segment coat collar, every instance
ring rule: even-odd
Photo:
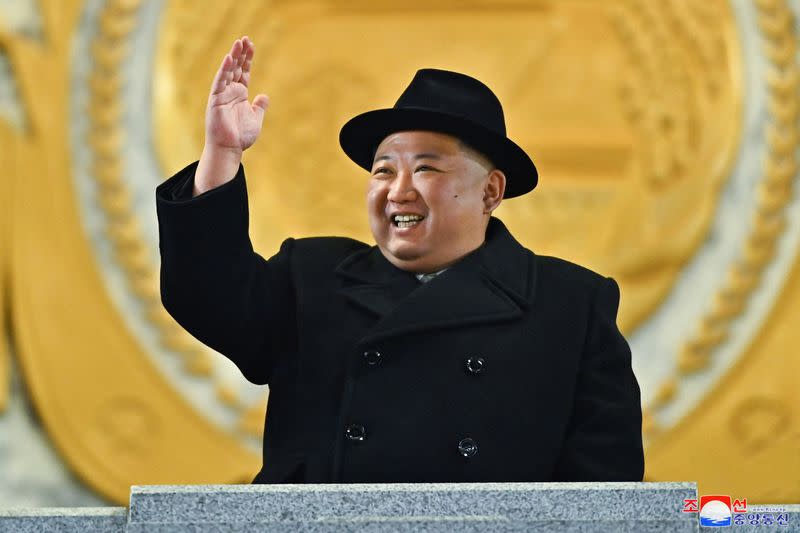
[[[517,242],[500,219],[491,216],[487,229],[485,243],[429,282],[421,284],[412,273],[397,268],[385,258],[377,246],[358,251],[345,258],[334,270],[344,281],[340,292],[356,305],[378,317],[378,321],[361,341],[369,342],[395,335],[444,328],[504,321],[518,318],[531,306],[535,284],[535,255]]]

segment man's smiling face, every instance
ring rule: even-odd
[[[482,155],[469,148],[454,137],[445,134],[425,131],[404,131],[388,135],[377,148],[367,192],[367,202],[370,227],[379,249],[390,262],[400,269],[417,272],[434,272],[451,265],[483,243],[487,224],[492,212],[501,202],[505,187],[505,176]]]

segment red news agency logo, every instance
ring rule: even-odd
[[[727,527],[741,525],[770,525],[785,526],[789,524],[789,516],[783,508],[771,506],[753,506],[748,514],[747,498],[736,499],[732,501],[729,495],[703,495],[698,499],[684,499],[682,513],[699,513],[700,526],[709,527]]]

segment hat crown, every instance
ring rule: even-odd
[[[489,87],[480,81],[467,75],[450,71],[429,68],[418,70],[411,82],[398,99],[394,107],[396,109],[409,109],[426,110],[444,113],[476,123],[502,136],[507,135],[502,106],[499,100]]]

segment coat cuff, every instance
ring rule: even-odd
[[[195,174],[199,161],[195,161],[178,172],[156,188],[157,201],[169,203],[181,203],[195,201],[217,194],[223,193],[228,189],[244,186],[244,172],[243,165],[240,163],[235,176],[229,181],[224,184],[209,190],[193,198],[192,196]]]
[[[173,252],[181,258],[182,243],[197,243],[199,239],[205,239],[205,250],[214,250],[214,254],[253,249],[249,240],[249,223],[248,200],[243,166],[241,164],[234,178],[228,182],[192,198],[195,171],[199,162],[194,162],[177,173],[156,188],[156,206],[159,225],[159,242],[163,260],[165,254],[171,256]],[[196,258],[204,252],[196,250],[187,250]]]

